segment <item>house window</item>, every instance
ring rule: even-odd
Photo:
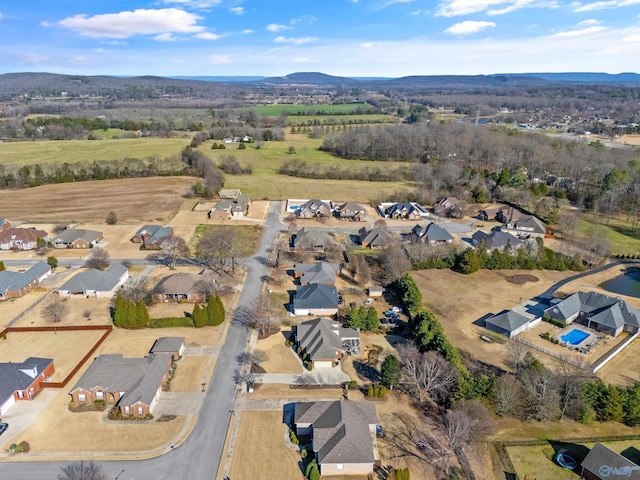
[[[24,392],[22,391],[17,391],[18,395],[18,398],[24,398]]]
[[[78,401],[83,402],[87,401],[86,400],[86,395],[84,394],[78,394]]]
[[[130,414],[130,408],[129,406],[125,406],[124,408],[125,410],[125,414]]]
[[[342,464],[337,464],[336,468],[339,470],[340,470],[344,469],[344,465]]]
[[[139,415],[143,415],[143,407],[138,407],[138,413]]]
[[[104,399],[104,392],[99,390],[99,391],[96,392],[96,399],[99,400],[100,400]]]

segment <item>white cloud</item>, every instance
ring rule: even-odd
[[[436,12],[436,16],[440,16],[449,17],[466,15],[485,11],[490,15],[499,15],[509,13],[524,8],[532,7],[545,8],[557,8],[557,4],[556,0],[442,0],[440,3]]]
[[[286,25],[278,24],[270,24],[266,26],[266,29],[271,32],[279,32],[283,30],[292,29],[292,27]]]
[[[360,47],[366,49],[375,48],[384,44],[386,42],[365,42],[360,44]]]
[[[210,8],[220,4],[222,0],[164,0],[163,3],[167,4],[171,4],[183,6],[189,8],[200,8],[198,9]]]
[[[274,39],[274,42],[279,43],[289,43],[299,45],[309,43],[319,39],[315,37],[289,37],[279,36]]]
[[[209,32],[202,32],[195,35],[193,37],[198,38],[204,40],[210,40],[214,41],[219,39],[223,37],[223,35],[213,33]]]
[[[619,8],[624,7],[640,4],[640,0],[607,0],[605,1],[598,1],[590,3],[572,2],[571,6],[575,12],[583,12],[596,10],[609,9]]]
[[[154,40],[160,42],[174,42],[179,40],[180,39],[171,33],[163,33],[153,37]]]
[[[209,63],[219,65],[225,64],[229,64],[231,63],[231,59],[228,55],[220,54],[215,54],[217,55],[213,55],[209,56]]]
[[[550,35],[550,37],[555,38],[562,38],[581,37],[586,36],[606,30],[606,28],[602,26],[592,26],[582,29],[572,30],[568,31],[560,32]]]
[[[231,13],[233,13],[237,15],[243,15],[244,13],[244,8],[242,7],[234,7],[229,9]]]
[[[140,9],[132,11],[124,11],[112,14],[102,14],[89,17],[85,14],[81,14],[66,18],[58,22],[58,25],[76,32],[83,36],[99,38],[126,38],[136,35],[156,35],[172,33],[192,33],[201,31],[205,28],[196,24],[201,17],[179,9],[169,8],[170,9],[148,10]]]
[[[296,18],[294,18],[289,21],[290,25],[295,25],[299,23],[304,23],[311,24],[317,22],[317,18],[309,15],[303,15],[303,16]]]
[[[251,29],[245,29],[240,32],[243,34],[248,34],[255,33],[255,30]]]
[[[462,36],[471,34],[476,33],[487,28],[495,28],[496,26],[495,22],[481,21],[464,21],[453,25],[446,29],[445,32],[454,35]]]
[[[395,4],[404,3],[410,3],[414,0],[388,0],[385,4],[385,6],[390,6]]]
[[[585,27],[595,25],[599,25],[601,22],[597,20],[593,19],[588,19],[578,23],[578,26]]]
[[[307,64],[309,64],[318,63],[314,60],[310,59],[307,57],[294,57],[293,60],[294,63]]]

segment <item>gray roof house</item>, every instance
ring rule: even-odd
[[[314,283],[319,283],[336,286],[336,274],[339,274],[341,270],[341,266],[338,264],[320,262],[318,263],[309,264],[303,263],[296,263],[294,266],[294,277],[300,279],[300,285],[306,285]]]
[[[125,283],[129,276],[127,267],[121,264],[116,264],[106,271],[87,269],[77,274],[56,290],[60,296],[66,296],[70,298],[76,298],[80,297],[85,298],[91,297],[102,298],[110,298],[114,296],[119,288]]]
[[[546,224],[536,217],[528,214],[520,214],[515,220],[507,221],[502,228],[503,231],[511,233],[521,238],[536,237],[544,237],[547,229]]]
[[[415,225],[412,230],[412,233],[417,240],[424,242],[431,246],[453,243],[453,237],[446,230],[435,223],[432,222],[423,226],[419,224]]]
[[[119,354],[104,354],[97,357],[69,393],[74,403],[91,403],[97,400],[103,400],[118,407],[123,416],[143,417],[152,412],[160,396],[161,391],[166,387],[170,374],[172,355],[168,354],[151,354],[143,358],[124,358]]]
[[[373,228],[368,230],[363,226],[359,231],[360,243],[363,248],[385,248],[391,246],[395,243],[395,237],[385,229],[377,228]]]
[[[330,202],[317,199],[311,199],[306,202],[300,206],[298,210],[296,211],[296,215],[301,218],[312,218],[316,217],[321,216],[327,217],[331,215],[331,206]]]
[[[177,302],[204,303],[208,300],[207,288],[202,288],[215,283],[213,272],[207,271],[205,273],[199,274],[193,274],[182,272],[176,273],[162,278],[154,288],[152,292],[152,297],[155,302]]]
[[[84,249],[93,247],[104,238],[102,232],[83,229],[66,229],[60,233],[57,237],[52,240],[52,243],[55,248],[80,248]]]
[[[398,202],[400,203],[395,203],[386,208],[383,212],[386,218],[401,219],[418,220],[429,215],[426,209],[420,205],[414,202]]]
[[[621,479],[640,480],[640,466],[605,446],[600,443],[596,442],[584,459],[581,464],[582,477],[587,480]]]
[[[575,321],[590,328],[606,333],[615,337],[624,331],[634,335],[640,328],[640,311],[636,309],[623,300],[595,292],[577,292],[561,300],[557,300],[552,306],[545,310],[545,314],[568,323]]]
[[[364,221],[366,218],[366,211],[365,207],[358,203],[354,202],[347,202],[336,207],[335,206],[334,212],[336,217],[342,220],[359,221]]]
[[[521,249],[524,245],[522,241],[510,233],[499,231],[493,231],[489,234],[479,230],[472,235],[472,242],[474,246],[478,246],[483,243],[485,246],[488,253],[496,249],[501,251],[508,247],[509,247],[513,250]]]
[[[51,274],[51,267],[44,261],[39,261],[25,272],[0,271],[0,299],[14,298],[23,296]]]
[[[169,226],[155,225],[145,225],[139,229],[131,239],[132,243],[142,243],[141,249],[147,249],[158,250],[162,248],[162,242],[173,235],[173,228]]]
[[[303,227],[296,234],[292,236],[292,246],[295,251],[309,251],[322,252],[334,244],[332,237],[328,234],[324,232],[316,230],[310,230]]]
[[[312,435],[312,447],[320,468],[320,472],[323,476],[338,475],[367,475],[373,472],[374,463],[380,459],[374,454],[378,451],[375,432],[378,421],[375,404],[367,402],[347,401],[329,401],[305,402],[295,404],[294,417],[294,424],[298,435]]]
[[[54,374],[54,366],[53,359],[32,357],[28,357],[24,362],[14,362],[0,363],[0,418],[6,415],[6,413],[15,402],[21,400],[30,400],[41,388],[41,384],[46,381]]]
[[[485,328],[506,336],[511,339],[523,331],[529,326],[531,319],[511,310],[504,310],[496,314],[485,320]]]
[[[356,330],[348,328],[341,328],[338,322],[325,318],[316,318],[318,319],[309,320],[302,323],[295,327],[295,335],[296,341],[303,351],[309,355],[309,359],[312,363],[313,368],[329,368],[337,366],[342,358],[344,353],[351,353],[355,354],[359,353],[360,341],[359,334]]]
[[[338,307],[338,296],[336,287],[318,283],[308,285],[298,286],[294,295],[292,305],[293,315],[333,315],[337,313]]]
[[[154,343],[149,352],[151,354],[156,354],[160,353],[165,354],[171,354],[173,362],[177,360],[183,355],[185,347],[185,337],[159,337]]]

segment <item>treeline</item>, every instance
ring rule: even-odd
[[[309,164],[302,160],[298,159],[284,161],[277,171],[278,174],[303,178],[326,179],[339,179],[371,181],[394,182],[413,179],[414,173],[414,168],[405,166],[401,167],[393,168],[368,167],[356,168],[343,167],[336,165]]]

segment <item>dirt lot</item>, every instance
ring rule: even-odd
[[[53,382],[62,381],[97,342],[105,332],[100,330],[98,331],[69,331],[47,332],[11,332],[7,334],[6,340],[0,340],[0,362],[12,362],[24,361],[28,356],[54,359],[54,365],[55,371],[52,377]]]
[[[170,388],[171,392],[190,392],[199,391],[201,388],[201,379],[203,378],[205,369],[207,365],[207,357],[186,357],[178,361],[174,376],[171,380]]]
[[[31,222],[70,223],[81,221],[86,222],[103,222],[109,212],[114,211],[118,216],[119,221],[128,223],[143,222],[168,222],[182,206],[184,200],[182,196],[198,179],[191,177],[153,177],[83,182],[49,185],[25,189],[20,192],[22,202],[15,202],[14,192],[8,190],[0,191],[0,202],[3,206],[3,215],[12,221]]]
[[[304,475],[299,466],[301,458],[299,452],[289,449],[284,442],[284,438],[288,431],[287,427],[282,421],[283,411],[244,411],[242,415],[231,466],[229,478],[238,479],[262,479],[267,480],[292,479],[303,479]]]
[[[574,274],[573,272],[539,271],[534,272],[540,281],[534,283],[514,284],[507,281],[506,277],[518,274],[526,274],[531,272],[518,270],[496,271],[482,270],[470,275],[462,275],[449,270],[425,270],[412,273],[421,290],[425,304],[435,313],[442,325],[449,340],[459,349],[484,362],[505,368],[505,347],[497,342],[487,343],[479,339],[482,329],[472,323],[488,313],[496,313],[504,309],[509,309],[549,288],[553,283]]]
[[[268,337],[257,342],[255,350],[264,352],[268,358],[259,365],[268,373],[303,373],[303,368],[292,349],[286,343],[285,332],[288,336],[290,332],[289,328]]]

